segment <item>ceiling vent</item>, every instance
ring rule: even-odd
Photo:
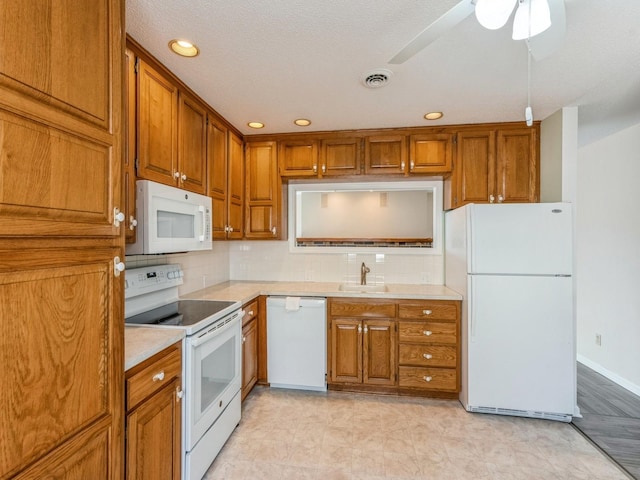
[[[365,86],[369,88],[381,88],[389,83],[390,79],[393,75],[392,71],[385,69],[377,69],[367,73],[363,76],[362,81]]]

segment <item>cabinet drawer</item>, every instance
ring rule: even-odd
[[[426,303],[414,303],[410,304],[399,304],[399,318],[404,318],[438,320],[450,320],[455,321],[457,318],[457,310],[456,305],[452,304]]]
[[[248,324],[252,320],[257,317],[258,311],[258,303],[257,299],[253,301],[244,305],[243,309],[245,312],[242,322],[243,326]]]
[[[182,367],[181,350],[182,349],[178,348],[173,350],[165,356],[160,358],[144,367],[138,372],[126,379],[127,410],[130,410],[143,400],[158,390],[172,382],[173,379],[180,376]]]
[[[399,363],[403,365],[421,366],[451,367],[455,368],[457,365],[457,350],[455,346],[418,345],[404,344],[399,345]]]
[[[399,342],[405,342],[427,344],[448,344],[457,345],[457,323],[431,322],[413,322],[399,321]]]
[[[332,301],[330,304],[330,315],[344,317],[367,317],[390,318],[394,318],[395,316],[396,307],[395,303],[352,302],[338,302]]]
[[[399,366],[399,387],[406,387],[426,389],[432,390],[457,391],[457,378],[455,369],[415,367]]]

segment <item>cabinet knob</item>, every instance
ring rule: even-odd
[[[244,344],[246,341],[246,336],[242,336],[242,343]]]
[[[165,375],[164,371],[161,371],[157,373],[151,378],[155,382],[159,381],[163,381],[165,377]]]
[[[132,230],[134,230],[138,223],[136,219],[132,216],[130,216],[129,223],[129,228]]]
[[[411,161],[410,164],[410,171],[413,171],[415,165],[414,161]]]
[[[276,235],[277,230],[275,226],[273,227],[272,227],[271,231],[274,236]]]
[[[362,333],[362,327],[360,324],[358,327],[358,333]]]
[[[183,182],[187,180],[187,178],[186,174],[182,174],[180,177],[182,181]]]
[[[365,323],[364,330],[365,335],[367,332],[368,334],[368,327]]]
[[[502,203],[504,199],[505,198],[501,195],[498,195],[498,203]]]
[[[230,232],[230,233],[234,231],[233,227],[232,226],[228,226],[228,232]]]
[[[432,335],[432,331],[428,330],[424,330],[426,331],[423,331],[423,334],[426,336],[430,336]]]
[[[490,203],[494,203],[495,199],[494,195],[490,195],[489,198]]]
[[[184,393],[180,387],[177,387],[176,390],[176,403],[179,403],[182,398],[183,398],[184,394]]]
[[[114,218],[113,223],[115,227],[119,227],[121,222],[124,222],[125,218],[126,218],[124,213],[119,210],[120,209],[116,207],[115,209],[114,207]]]
[[[125,270],[125,263],[121,261],[119,257],[117,256],[115,257],[114,258],[114,276],[119,277],[121,273]]]
[[[248,312],[249,317],[250,316],[253,316],[254,315],[254,311],[252,310]]]
[[[426,353],[422,355],[424,356],[423,357],[428,360],[432,359],[432,355],[427,353]]]
[[[430,315],[432,314],[432,310],[430,310],[426,309],[428,310],[423,310],[423,314],[426,315]]]
[[[322,167],[322,172],[325,173],[326,173],[326,165],[323,164]]]
[[[179,179],[180,177],[180,172],[176,171],[173,174],[174,178]]]
[[[423,377],[426,382],[430,382],[432,381],[432,377],[430,376],[425,376]]]
[[[314,164],[313,167],[313,172],[316,173],[317,173],[317,165]]]
[[[403,160],[401,163],[401,170],[403,170],[404,172],[405,167],[405,163]]]

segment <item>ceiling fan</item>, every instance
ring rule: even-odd
[[[443,15],[428,26],[394,56],[388,63],[393,64],[399,64],[403,63],[425,48],[474,12],[480,23],[487,28],[492,29],[501,28],[509,19],[515,9],[513,40],[528,40],[531,55],[537,60],[541,60],[552,54],[561,43],[565,35],[566,23],[564,0],[462,0]]]

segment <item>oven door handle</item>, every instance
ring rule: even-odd
[[[201,345],[213,339],[223,332],[232,327],[244,314],[244,310],[240,310],[230,315],[232,316],[226,320],[223,326],[217,325],[209,329],[203,333],[197,336],[190,341],[191,347],[196,347]]]

